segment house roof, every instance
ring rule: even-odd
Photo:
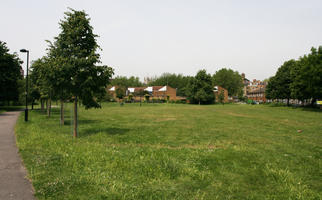
[[[115,86],[114,86],[110,88],[109,91],[115,91]]]

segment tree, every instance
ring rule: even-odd
[[[143,86],[143,85],[142,81],[141,83],[138,77],[136,77],[132,76],[128,78],[125,76],[119,76],[115,77],[112,81],[111,79],[111,85],[115,86],[119,86],[127,88],[130,87],[139,87]]]
[[[187,96],[186,90],[188,89],[186,88],[192,77],[188,76],[184,76],[181,74],[175,74],[167,73],[163,73],[161,76],[157,77],[156,77],[148,84],[151,86],[162,86],[167,85],[173,88],[176,88],[177,90],[177,95],[180,96]]]
[[[298,65],[293,71],[292,75],[294,76],[294,84],[292,84],[293,94],[294,96],[298,96],[302,98],[304,97],[312,99],[311,104],[313,105],[317,99],[322,98],[322,45],[317,49],[312,47],[309,55],[301,57],[299,60]],[[296,89],[296,86],[299,86],[301,90]]]
[[[97,36],[93,32],[93,28],[90,24],[90,19],[84,11],[78,11],[71,9],[65,13],[65,17],[60,23],[61,32],[55,39],[55,54],[60,66],[64,69],[65,79],[69,81],[69,84],[64,88],[73,96],[74,106],[74,137],[77,137],[78,133],[77,132],[78,115],[77,104],[80,99],[86,109],[93,108],[101,108],[95,97],[105,91],[105,88],[113,74],[113,69],[107,66],[101,66],[97,65],[100,61],[100,55],[96,52],[99,48],[96,40]]]
[[[18,57],[16,54],[10,54],[5,42],[0,41],[0,101],[5,102],[9,105],[10,101],[18,101],[19,97],[19,95],[18,80],[22,79],[21,71],[21,67],[19,66],[23,63],[22,62]]]
[[[220,104],[221,102],[224,106],[224,96],[225,98],[224,94],[224,90],[221,90],[221,91],[218,96],[218,100]]]
[[[235,96],[238,95],[239,91],[242,90],[243,86],[242,76],[236,71],[234,71],[231,69],[222,68],[213,75],[213,79],[214,85],[217,85],[222,87],[228,90],[228,94],[231,96]]]
[[[53,88],[53,84],[55,81],[54,71],[50,62],[49,58],[45,56],[43,56],[43,57],[32,62],[31,67],[31,80],[33,87],[37,88],[39,91],[41,101],[45,100],[46,101],[46,105],[47,115],[49,118],[51,115],[51,100],[53,96],[54,92]]]
[[[287,61],[280,67],[279,68],[274,77],[274,78],[269,79],[268,86],[267,84],[266,93],[267,91],[266,97],[272,97],[275,99],[287,99],[287,106],[289,106],[289,100],[291,97],[291,84],[292,82],[291,71],[296,65],[296,61],[292,59],[292,60]]]
[[[197,74],[190,82],[188,88],[189,88],[188,93],[188,99],[192,102],[190,103],[206,104],[210,104],[214,102],[214,94],[213,89],[212,78],[210,74],[207,74],[206,70],[200,70]]]
[[[122,99],[123,99],[123,98],[125,95],[125,89],[123,87],[119,87],[115,90],[116,96],[117,98]]]

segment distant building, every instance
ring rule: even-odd
[[[267,82],[264,82],[259,80],[253,79],[253,81],[249,81],[249,80],[245,78],[245,74],[242,74],[244,83],[244,97],[245,95],[248,99],[259,102],[266,102],[266,98],[265,93]]]
[[[169,86],[149,86],[147,87],[128,87],[126,90],[125,98],[129,98],[130,97],[130,95],[133,100],[137,101],[141,100],[142,96],[148,96],[150,100],[154,99],[171,100],[176,100],[176,89],[173,88]],[[107,93],[108,92],[112,95],[114,99],[118,99],[116,98],[116,94],[115,92],[118,87],[119,86],[112,86],[107,89]]]

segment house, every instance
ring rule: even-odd
[[[152,98],[168,100],[176,100],[176,89],[173,88],[169,86],[150,86],[146,88],[143,90],[147,91]]]
[[[129,87],[126,89],[125,98],[137,101],[141,101],[143,96],[148,96],[149,100],[155,99],[172,100],[176,100],[176,89],[173,88],[169,86],[149,86],[147,87]],[[115,99],[117,99],[116,96],[116,92],[115,92],[118,87],[119,86],[112,86],[107,89],[107,91]]]
[[[220,86],[215,86],[213,92],[214,90],[214,94],[215,96],[216,102],[219,102],[219,96],[222,92],[223,93],[224,99],[224,103],[228,103],[229,102],[228,99],[228,90]]]

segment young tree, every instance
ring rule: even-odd
[[[214,102],[214,95],[213,88],[212,79],[210,74],[207,74],[206,70],[200,70],[194,78],[190,82],[188,88],[189,88],[188,93],[188,97],[191,102],[191,103],[206,104],[210,104]]]
[[[55,39],[55,53],[60,65],[66,74],[66,79],[70,83],[64,88],[73,96],[74,106],[74,137],[77,137],[78,133],[77,132],[78,115],[77,104],[80,99],[86,109],[94,107],[99,108],[100,106],[95,97],[99,94],[106,91],[102,89],[108,84],[113,74],[113,69],[106,66],[99,66],[96,64],[100,63],[100,55],[96,52],[99,48],[96,39],[97,35],[93,34],[93,28],[90,24],[90,19],[84,11],[78,11],[71,9],[65,13],[65,18],[60,23],[61,32]]]
[[[116,97],[120,99],[120,101],[121,99],[120,104],[122,100],[125,95],[125,89],[123,87],[119,87],[115,90],[116,96]]]
[[[218,85],[228,90],[228,94],[231,96],[238,95],[239,91],[242,90],[243,86],[242,76],[236,71],[234,71],[231,69],[222,68],[213,75],[213,79],[214,85]]]
[[[10,54],[5,42],[0,41],[0,101],[5,102],[9,105],[10,100],[11,101],[18,101],[19,97],[18,80],[22,79],[23,78],[20,71],[21,69],[20,65],[22,62],[18,57],[16,54]]]
[[[54,93],[53,88],[54,77],[53,70],[51,66],[50,61],[48,57],[45,56],[41,58],[34,61],[31,66],[31,79],[33,87],[37,88],[38,91],[39,89],[40,97],[41,101],[46,100],[46,104],[47,116],[50,117],[51,115],[51,100],[53,96]]]
[[[218,96],[218,100],[220,104],[221,102],[224,106],[224,90],[221,90],[221,91]]]

